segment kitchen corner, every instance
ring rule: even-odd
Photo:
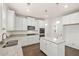
[[[7,32],[8,36],[6,39],[5,38],[3,44],[0,44],[0,53],[1,51],[0,55],[5,56],[5,55],[8,56],[8,55],[11,56],[9,55],[14,56],[23,56],[23,54],[22,47],[25,46],[37,43],[39,43],[39,35],[37,31],[25,31],[19,30],[21,31],[11,31]],[[35,41],[35,39],[36,39],[36,40]],[[29,42],[29,40],[30,40],[30,41]],[[12,51],[12,52],[11,53],[11,51]]]

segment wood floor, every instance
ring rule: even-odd
[[[47,56],[41,51],[40,50],[40,44],[38,43],[39,44],[30,45],[32,46],[23,47],[23,55],[26,56]]]
[[[66,46],[65,49],[65,55],[68,56],[79,56],[79,50]]]
[[[23,47],[23,55],[26,56],[47,56],[41,51],[40,50],[40,44],[34,44],[34,45]],[[65,49],[65,55],[68,56],[79,56],[79,50],[66,46]]]

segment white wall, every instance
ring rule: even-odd
[[[7,16],[8,8],[6,4],[3,4],[2,9],[2,28],[5,28],[6,30],[6,22]]]
[[[52,39],[55,35],[54,30],[54,26],[56,22],[57,21],[61,21],[62,17],[58,17],[59,18],[50,19],[48,19],[47,18],[46,23],[49,25],[45,26],[46,32],[45,36],[46,34],[46,37],[51,37]]]
[[[2,3],[0,3],[0,42],[2,40],[1,37],[1,28],[2,16]]]
[[[2,15],[2,3],[0,3],[0,29],[1,31],[1,27]]]

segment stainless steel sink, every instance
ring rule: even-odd
[[[13,40],[6,42],[6,44],[2,47],[4,48],[14,46],[18,44],[18,40]]]

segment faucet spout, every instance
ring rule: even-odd
[[[7,34],[5,33],[2,34],[2,39],[1,44],[3,44],[5,39],[7,38]]]

